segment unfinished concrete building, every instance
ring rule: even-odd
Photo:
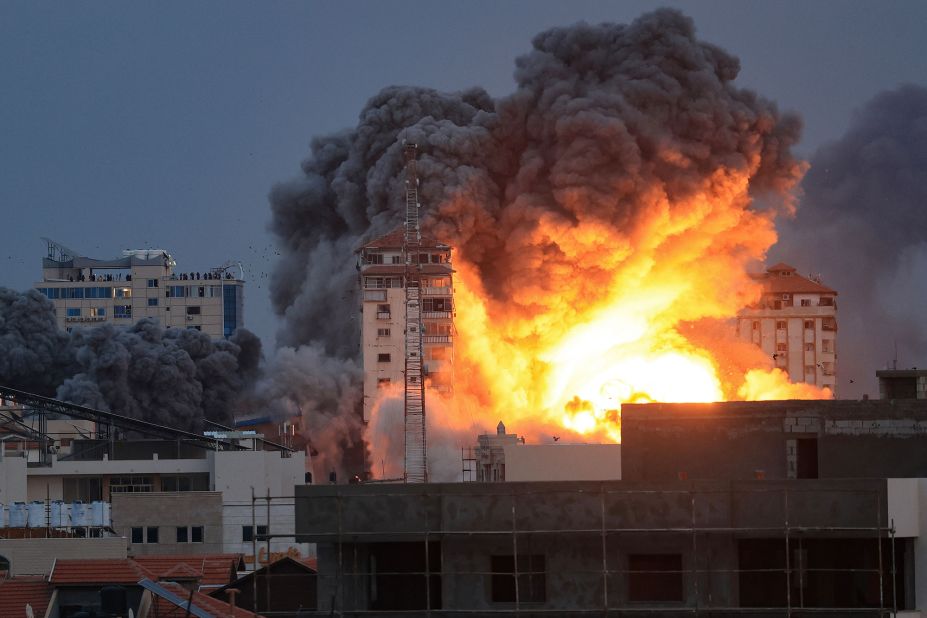
[[[521,482],[408,485],[303,486],[296,489],[296,540],[318,543],[319,609],[342,615],[375,616],[395,612],[440,616],[471,614],[561,616],[592,615],[638,616],[749,615],[764,616],[918,616],[927,603],[927,478],[927,400],[805,401],[703,404],[641,404],[624,406],[621,481]]]
[[[774,362],[775,366],[787,372],[792,382],[803,382],[836,390],[837,335],[837,292],[817,280],[800,276],[794,267],[782,262],[768,268],[766,272],[755,277],[763,287],[763,295],[758,303],[741,311],[738,316],[737,331],[740,338],[757,344]]]
[[[368,420],[381,388],[404,384],[406,305],[405,281],[407,266],[403,252],[404,228],[398,229],[365,245],[358,251],[362,300],[362,352],[364,372],[364,421]],[[422,238],[415,255],[410,256],[411,264],[420,265],[420,277],[423,365],[426,382],[436,391],[450,393],[453,387],[453,270],[451,266],[451,247],[433,239]]]

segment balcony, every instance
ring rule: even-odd
[[[376,316],[377,318],[378,319],[385,320],[389,320],[391,317],[391,313],[389,312],[377,312]]]
[[[450,296],[452,293],[452,287],[422,287],[422,294],[425,296]]]
[[[422,319],[451,319],[452,315],[450,311],[422,311]]]
[[[363,300],[366,302],[385,302],[387,293],[385,289],[375,289],[373,290],[364,290]]]
[[[105,316],[70,316],[65,318],[65,322],[102,322],[106,320]]]
[[[452,335],[423,335],[422,339],[423,343],[452,343]]]

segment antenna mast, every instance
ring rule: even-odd
[[[420,297],[421,267],[419,260],[419,250],[421,243],[419,215],[417,163],[417,144],[404,142],[403,151],[405,161],[406,211],[403,246],[405,265],[406,317],[405,330],[405,388],[404,411],[405,454],[404,471],[405,481],[411,483],[422,483],[427,481],[426,460],[425,400],[422,365],[423,347]]]

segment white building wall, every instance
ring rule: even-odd
[[[221,451],[209,453],[212,489],[223,493],[223,552],[244,553],[246,564],[252,566],[256,552],[259,562],[266,560],[269,552],[272,558],[278,555],[289,555],[296,558],[314,555],[314,545],[294,542],[295,525],[294,486],[304,484],[307,465],[304,453],[295,453],[288,457],[282,457],[281,453],[270,451]],[[269,525],[268,532],[272,537],[268,553],[267,542],[245,542],[242,537],[243,526],[260,526]],[[252,501],[253,496],[266,498]],[[271,498],[268,512],[268,493]]]
[[[0,504],[7,505],[13,502],[26,502],[28,498],[27,493],[27,460],[22,457],[0,457]],[[0,449],[2,449],[2,443],[0,443]]]
[[[517,443],[504,445],[505,463],[505,481],[571,481],[594,480],[621,480],[621,444],[571,444],[529,445]]]

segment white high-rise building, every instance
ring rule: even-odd
[[[764,286],[763,296],[755,306],[744,309],[738,314],[738,336],[756,344],[773,359],[775,366],[787,372],[792,382],[802,382],[829,388],[835,393],[837,354],[837,315],[836,291],[824,285],[818,280],[798,275],[796,269],[788,264],[778,263],[755,277]]]
[[[119,325],[128,325],[146,317],[156,318],[163,327],[198,329],[216,339],[229,336],[243,325],[243,276],[239,266],[214,268],[204,272],[177,272],[175,262],[167,251],[154,249],[124,251],[121,258],[102,260],[82,256],[48,239],[48,254],[42,261],[42,280],[33,286],[53,302],[59,327],[69,331],[73,328],[110,322]]]
[[[368,420],[380,388],[392,384],[404,385],[405,349],[404,331],[406,318],[405,279],[406,268],[403,252],[404,229],[398,228],[392,232],[372,241],[358,250],[362,296],[362,344],[364,375],[364,421]],[[439,392],[451,392],[453,385],[453,294],[451,258],[451,247],[432,239],[422,238],[417,254],[411,257],[413,264],[421,264],[421,289],[423,360],[426,383]]]

